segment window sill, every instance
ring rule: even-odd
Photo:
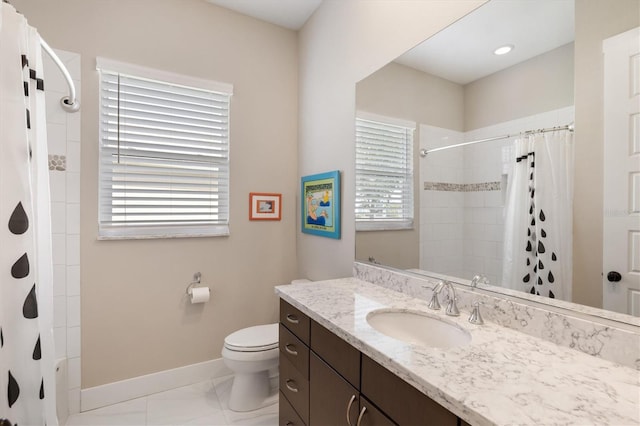
[[[405,230],[414,230],[413,221],[409,222],[384,222],[356,222],[356,232],[365,231],[365,232],[372,231],[382,231]]]
[[[99,234],[97,238],[99,241],[118,240],[134,240],[157,239],[194,238],[219,237],[225,237],[230,235],[229,225],[218,225],[220,226],[206,227],[150,227],[104,228],[99,230]]]

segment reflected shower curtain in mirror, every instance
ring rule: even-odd
[[[58,425],[55,413],[54,357],[52,327],[52,275],[51,228],[47,145],[46,140],[44,87],[40,41],[39,35],[13,7],[5,3],[0,3],[0,418],[5,418],[15,425]]]
[[[507,195],[504,213],[505,230],[504,243],[503,286],[547,297],[571,301],[572,267],[573,133],[565,130],[523,136],[514,141],[514,156],[508,176]]]

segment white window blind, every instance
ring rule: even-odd
[[[397,125],[396,120],[377,117],[373,118],[360,114],[356,121],[356,185],[355,206],[356,230],[408,229],[413,227],[413,135],[416,125],[411,123]]]
[[[100,143],[99,222],[100,238],[149,238],[187,236],[228,235],[229,203],[229,107],[231,94],[141,77],[99,67],[100,71]]]

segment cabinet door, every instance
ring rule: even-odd
[[[358,413],[358,406],[359,392],[314,353],[310,352],[310,404],[309,425],[328,426],[355,425]],[[347,417],[350,419],[348,424]]]
[[[360,397],[360,409],[357,421],[356,426],[395,426],[396,424],[388,418],[385,414],[380,411],[369,401],[362,395]]]
[[[392,419],[400,425],[445,426],[458,426],[458,417],[385,368],[381,366],[363,354],[362,359],[361,392],[381,409]]]

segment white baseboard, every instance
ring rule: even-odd
[[[118,403],[156,393],[200,382],[210,378],[222,377],[233,373],[226,366],[221,358],[213,360],[150,374],[81,390],[81,408],[82,412]]]

